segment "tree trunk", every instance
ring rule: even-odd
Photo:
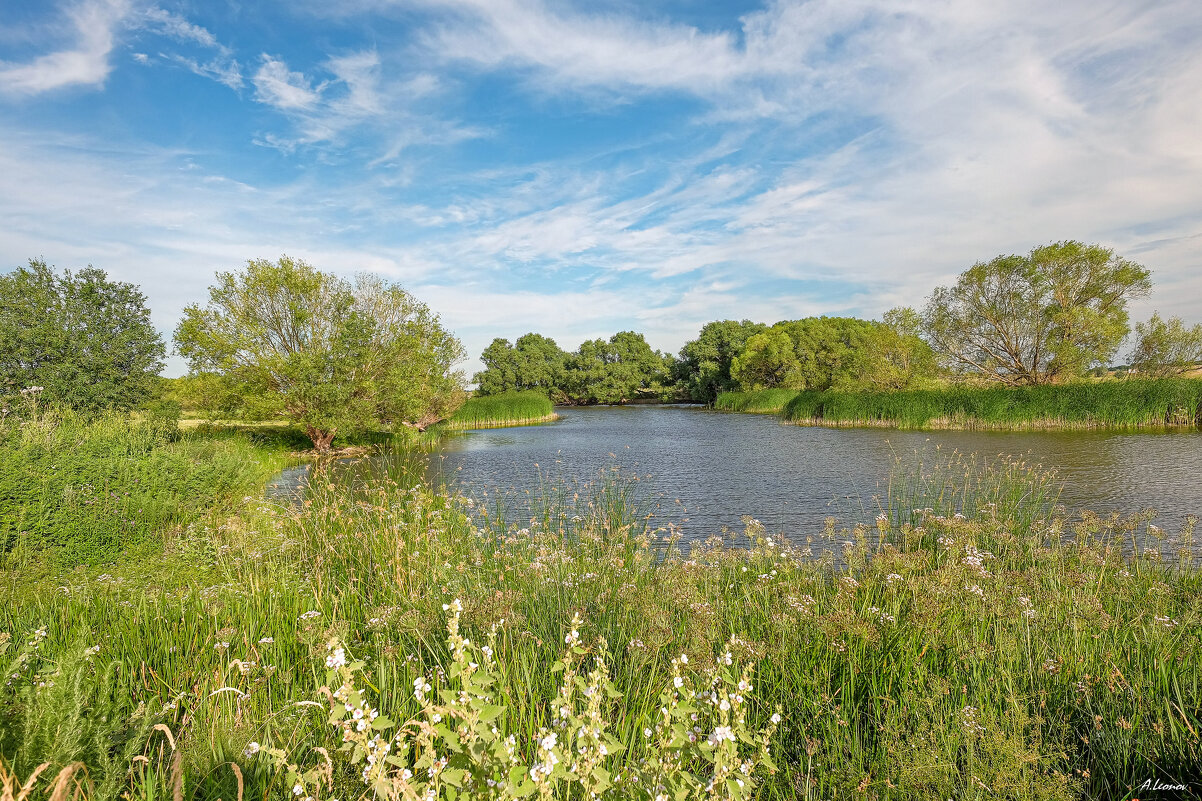
[[[305,427],[306,434],[312,441],[315,449],[320,453],[329,453],[331,443],[336,433],[336,429],[331,429],[327,431],[317,429],[310,427]]]

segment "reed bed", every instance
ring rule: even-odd
[[[474,396],[468,399],[446,423],[446,428],[462,430],[480,428],[517,426],[548,422],[556,419],[553,405],[546,395],[532,391],[510,392],[488,396]]]
[[[791,401],[799,394],[797,390],[777,389],[766,389],[752,392],[727,392],[719,393],[715,400],[714,408],[721,411],[767,414],[781,414]]]
[[[723,393],[714,406],[720,410],[777,413],[787,422],[803,425],[850,426],[875,426],[908,429],[1050,430],[1196,427],[1202,424],[1202,379],[1131,379],[1019,388],[950,386],[938,389],[885,392],[820,392],[773,390],[749,393]]]
[[[1129,798],[1145,779],[1202,781],[1202,573],[1193,568],[1192,522],[1180,535],[1180,559],[1166,560],[1147,541],[1157,533],[1144,516],[1066,519],[1057,512],[1054,480],[1021,463],[972,463],[951,455],[946,462],[903,466],[877,519],[845,530],[839,559],[789,546],[749,518],[740,548],[718,537],[682,551],[672,526],[648,516],[630,479],[610,472],[590,487],[548,493],[529,518],[516,520],[427,486],[406,465],[348,491],[315,473],[306,505],[279,507],[250,499],[229,519],[189,526],[161,557],[35,577],[12,570],[0,573],[0,658],[12,679],[0,690],[0,754],[8,776],[53,775],[66,766],[85,768],[96,798],[294,798],[371,797],[354,752],[338,751],[355,719],[317,690],[354,680],[354,709],[383,712],[385,739],[404,721],[425,721],[447,757],[461,760],[433,717],[462,684],[465,666],[488,643],[487,714],[498,730],[467,763],[482,770],[496,756],[521,768],[500,778],[518,789],[529,768],[586,754],[562,751],[546,733],[562,729],[565,657],[600,700],[590,715],[613,748],[589,751],[589,776],[632,776],[676,752],[657,732],[678,680],[737,694],[747,734],[770,733],[770,764],[752,757],[746,783],[681,791],[684,797],[830,798]],[[695,733],[685,725],[673,742],[699,736],[698,751],[679,751],[690,776],[715,771],[716,745],[727,746],[708,705]],[[601,789],[600,798],[654,798],[643,785],[627,783]],[[587,797],[580,783],[556,788],[559,798]],[[590,683],[602,654],[605,683]],[[738,664],[755,665],[740,689]],[[467,797],[449,784],[437,797]],[[731,684],[704,684],[725,670]],[[471,797],[504,797],[495,786]]]

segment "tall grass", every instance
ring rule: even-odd
[[[900,428],[1015,429],[1134,428],[1202,425],[1202,379],[1130,380],[1016,388],[951,386],[939,389],[886,392],[790,392],[776,389],[757,393],[729,393],[719,397],[716,408],[734,411],[780,412],[785,420],[801,424],[842,425],[883,425]]]
[[[278,797],[289,792],[288,774],[244,753],[252,742],[326,765],[316,747],[329,753],[331,795],[357,799],[366,789],[329,722],[329,704],[318,694],[334,639],[361,663],[373,697],[395,721],[419,719],[426,711],[413,690],[419,677],[442,689],[458,686],[444,607],[461,598],[460,631],[478,645],[495,629],[496,676],[488,690],[524,768],[540,760],[539,732],[554,728],[565,640],[580,614],[582,643],[607,643],[606,675],[614,687],[605,732],[624,748],[605,769],[625,771],[655,758],[661,699],[686,653],[690,670],[721,667],[725,651],[759,664],[748,689],[747,726],[760,730],[778,705],[783,718],[771,744],[777,773],[765,777],[757,797],[780,798],[1127,798],[1144,779],[1202,781],[1202,573],[1192,568],[1192,530],[1183,531],[1181,562],[1163,561],[1142,542],[1149,529],[1140,517],[1064,519],[1056,514],[1054,486],[1036,470],[951,461],[926,467],[926,478],[896,478],[872,548],[865,528],[849,530],[842,560],[814,559],[777,541],[751,520],[744,549],[715,540],[679,551],[672,534],[641,513],[624,477],[609,474],[595,486],[555,496],[524,519],[503,518],[420,484],[412,472],[365,480],[352,491],[315,479],[307,505],[287,508],[252,502],[221,526],[192,525],[153,563],[138,561],[32,579],[18,571],[1,572],[0,660],[13,680],[0,689],[0,757],[22,778],[50,759],[53,770],[82,760],[94,781],[141,798],[168,796],[177,775],[182,798],[235,797]],[[159,723],[174,733],[178,758],[164,742]],[[607,797],[651,798],[633,786]],[[1123,542],[1135,538],[1135,557],[1123,558]]]
[[[714,408],[721,411],[769,414],[778,414],[784,411],[788,404],[800,393],[796,390],[778,389],[766,389],[752,392],[724,392],[719,394],[715,400]]]
[[[454,429],[467,429],[521,425],[545,422],[555,419],[554,408],[547,396],[537,391],[529,390],[518,392],[509,392],[496,395],[474,396],[468,399],[447,422],[448,427]]]
[[[154,540],[164,529],[183,526],[256,489],[288,460],[280,447],[255,446],[239,435],[213,431],[181,435],[174,422],[157,418],[137,419],[115,414],[88,421],[68,411],[49,411],[23,421],[12,421],[0,428],[0,557],[14,558],[51,548],[56,557],[74,562],[113,558],[123,550]]]

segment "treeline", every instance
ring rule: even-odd
[[[846,317],[816,317],[782,321],[770,326],[746,320],[711,321],[675,357],[652,350],[641,334],[630,331],[583,343],[576,352],[565,352],[551,339],[531,332],[514,343],[498,338],[481,355],[486,368],[475,376],[479,395],[519,390],[539,390],[558,403],[617,403],[649,399],[713,403],[722,392],[761,393],[765,391],[872,393],[916,390],[947,382],[977,386],[1032,387],[1075,380],[1092,372],[1102,375],[1131,332],[1127,303],[1151,291],[1150,271],[1101,246],[1065,241],[975,264],[959,276],[955,286],[935,288],[922,309],[894,308],[880,322]],[[1187,373],[1202,361],[1202,327],[1155,314],[1135,327],[1136,343],[1129,356],[1131,376],[1162,378]]]
[[[916,333],[913,314],[897,309],[880,322],[851,318],[819,317],[783,321],[771,326],[750,321],[723,320],[709,323],[674,356],[653,350],[641,333],[625,331],[608,338],[584,341],[574,353],[562,350],[553,339],[532,332],[513,341],[497,338],[481,354],[485,369],[474,376],[479,396],[516,391],[540,391],[559,404],[622,403],[643,400],[713,402],[719,393],[737,389],[753,390],[774,387],[823,390],[832,388],[893,390],[919,386],[936,376],[934,352]]]

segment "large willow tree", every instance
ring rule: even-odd
[[[355,433],[378,426],[401,425],[423,428],[450,415],[464,398],[463,376],[452,368],[464,355],[459,341],[441,326],[438,316],[402,288],[367,273],[350,282],[319,271],[303,261],[283,256],[278,261],[250,260],[243,272],[219,273],[206,305],[189,305],[174,335],[178,352],[188,360],[193,374],[218,376],[230,391],[214,395],[238,403],[237,413],[255,419],[286,419],[301,426],[319,451],[327,451],[336,433]]]
[[[1151,287],[1149,270],[1100,246],[1067,241],[1033,249],[1027,256],[1000,256],[986,263],[978,263],[963,273],[954,287],[937,287],[923,311],[923,333],[945,366],[957,372],[1013,386],[1051,383],[1080,375],[1092,365],[1108,363],[1129,332],[1128,300],[1148,294]]]

